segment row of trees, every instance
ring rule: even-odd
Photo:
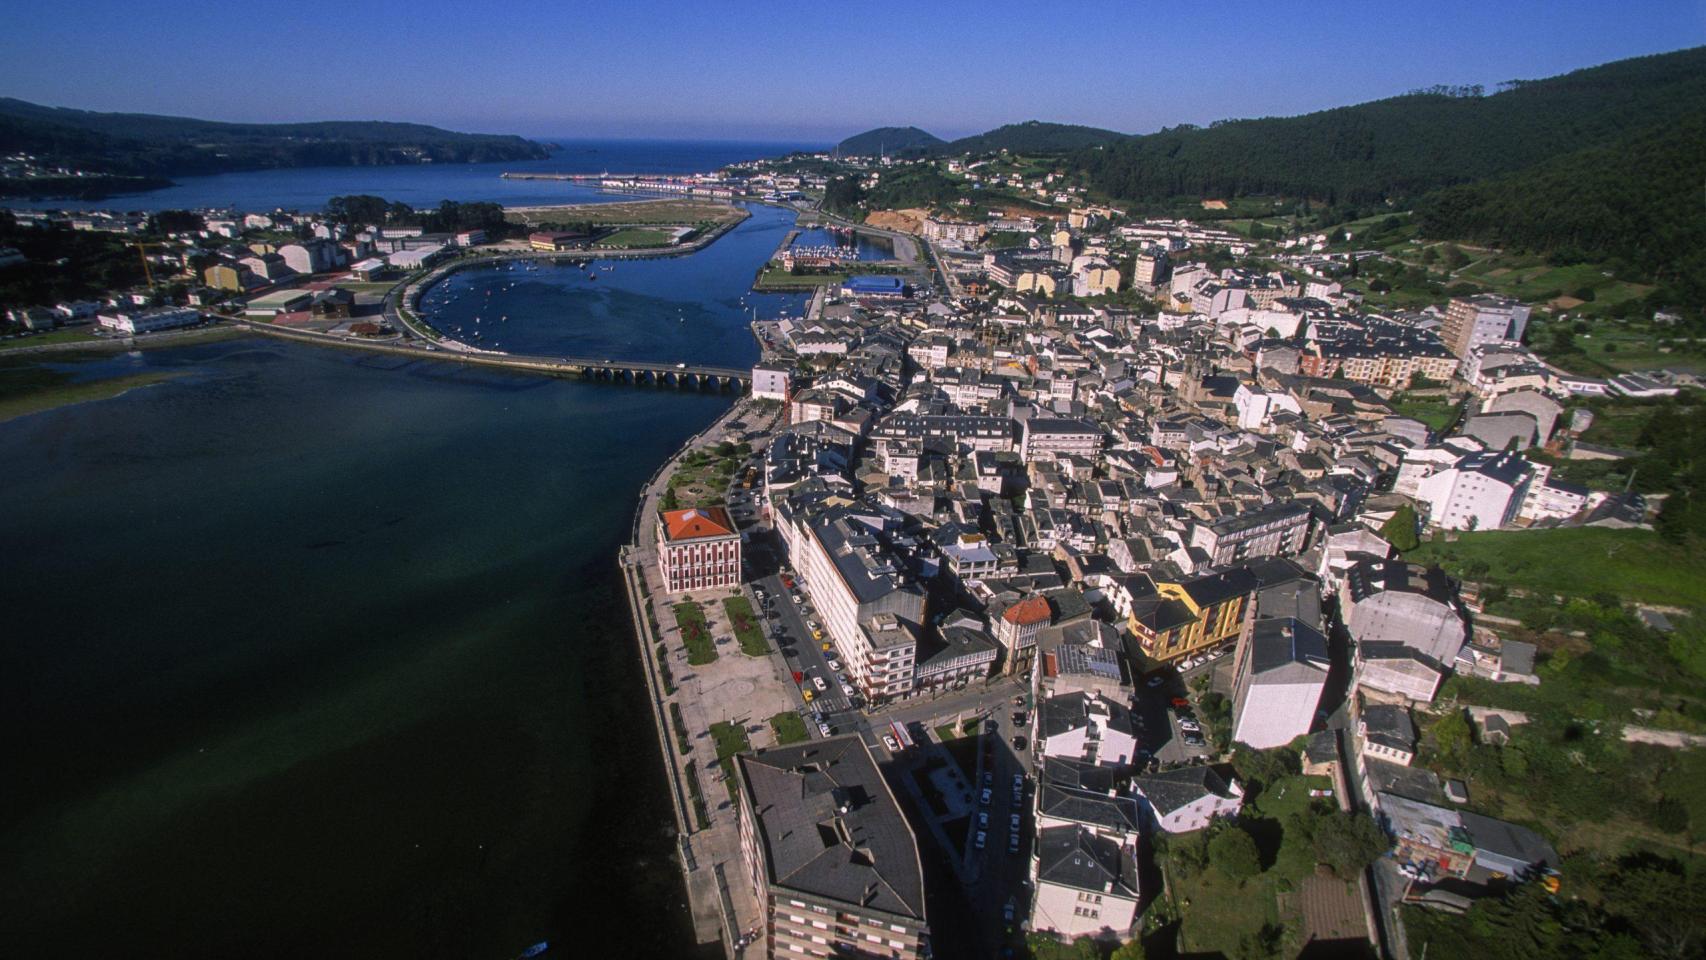
[[[331,219],[347,226],[418,226],[428,232],[457,232],[469,230],[484,230],[489,238],[502,238],[518,228],[506,220],[501,204],[487,202],[460,202],[445,200],[434,209],[418,210],[400,201],[389,201],[374,195],[334,196],[327,201],[326,212]]]

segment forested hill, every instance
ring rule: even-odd
[[[1006,150],[1022,153],[1062,153],[1125,139],[1125,134],[1093,127],[1033,121],[1001,126],[988,132],[952,141],[936,151],[948,155],[990,153]]]
[[[1697,103],[1694,115],[1654,126],[1604,145],[1578,150],[1521,171],[1438,191],[1422,199],[1415,209],[1426,236],[1477,241],[1508,249],[1547,252],[1564,261],[1596,261],[1612,263],[1618,275],[1644,277],[1672,287],[1686,303],[1706,303],[1706,215],[1702,211],[1701,185],[1706,183],[1706,107]]]
[[[1079,150],[1071,164],[1087,173],[1092,187],[1118,200],[1139,204],[1183,197],[1222,197],[1269,194],[1351,203],[1412,199],[1435,189],[1514,172],[1584,148],[1595,147],[1680,119],[1706,103],[1706,47],[1612,63],[1544,80],[1517,82],[1490,96],[1462,90],[1419,93],[1295,117],[1224,121],[1207,128],[1181,127]]]
[[[944,143],[941,139],[917,127],[881,127],[849,137],[838,143],[834,151],[841,156],[888,156],[919,155],[930,151]]]
[[[548,155],[547,147],[515,136],[458,133],[420,124],[355,121],[267,124],[228,123],[143,114],[107,113],[48,107],[9,98],[0,98],[0,153],[30,153],[55,165],[113,174],[159,177],[281,167],[386,165],[431,162],[479,162],[540,158]]]

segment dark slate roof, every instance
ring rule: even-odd
[[[1134,898],[1139,894],[1135,845],[1123,848],[1113,840],[1101,837],[1080,825],[1047,828],[1038,834],[1039,881],[1100,893],[1112,893]]]
[[[1537,834],[1525,827],[1471,812],[1463,811],[1458,815],[1477,849],[1508,860],[1531,865],[1542,864],[1555,870],[1561,863],[1557,852]]]
[[[1226,797],[1232,796],[1227,782],[1212,766],[1187,766],[1134,778],[1133,787],[1145,797],[1158,813],[1166,815],[1210,794]]]
[[[1038,732],[1044,739],[1065,732],[1082,728],[1088,724],[1091,704],[1097,699],[1081,691],[1047,698],[1040,702],[1038,713]],[[1106,727],[1130,734],[1134,732],[1129,710],[1117,701],[1100,698],[1107,711]]]
[[[1140,820],[1137,802],[1134,798],[1113,796],[1106,793],[1063,786],[1045,780],[1038,790],[1038,809],[1039,815],[1130,833],[1138,833]]]
[[[1419,594],[1442,604],[1450,605],[1455,594],[1449,577],[1439,567],[1425,567],[1400,560],[1369,560],[1356,564],[1347,571],[1346,578],[1353,600],[1358,602],[1376,593],[1395,590]]]
[[[1114,789],[1117,778],[1114,769],[1076,758],[1044,756],[1040,779],[1044,782],[1052,783],[1069,789],[1084,790],[1106,794]]]
[[[845,735],[737,756],[743,799],[755,811],[770,885],[822,898],[920,920],[925,918],[922,871],[915,838],[860,736]]]
[[[1279,683],[1324,682],[1330,663],[1326,639],[1316,628],[1293,618],[1259,620],[1254,623],[1250,640],[1250,675],[1254,683]]]
[[[1414,751],[1417,738],[1416,730],[1408,710],[1402,706],[1391,704],[1368,704],[1361,710],[1361,721],[1365,738],[1379,745],[1406,751]]]

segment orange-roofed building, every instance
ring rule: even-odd
[[[659,565],[668,591],[673,593],[736,586],[741,582],[741,536],[725,509],[720,506],[660,512],[657,530]]]
[[[1008,675],[1029,670],[1039,632],[1051,622],[1053,613],[1048,600],[1040,596],[1035,596],[1013,603],[995,619],[995,636],[1003,648],[1003,673]]]

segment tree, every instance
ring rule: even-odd
[[[1691,882],[1679,864],[1658,858],[1642,857],[1627,860],[1606,884],[1606,910],[1628,922],[1653,956],[1679,959],[1696,955],[1706,942],[1706,894],[1699,885]]]
[[[1390,543],[1401,553],[1409,552],[1420,546],[1417,514],[1412,506],[1406,504],[1398,508],[1381,529],[1381,536]]]
[[[1139,939],[1134,938],[1118,946],[1109,956],[1108,960],[1146,960],[1146,951]]]
[[[186,210],[161,210],[149,216],[149,228],[152,233],[167,234],[194,232],[203,229],[205,222],[201,215]]]
[[[1243,781],[1248,796],[1252,799],[1254,793],[1266,788],[1297,769],[1297,757],[1284,747],[1270,750],[1258,750],[1241,743],[1236,745],[1232,763],[1239,779]]]
[[[1438,754],[1453,768],[1459,767],[1467,757],[1472,745],[1471,731],[1465,715],[1460,711],[1452,711],[1436,721],[1431,730]]]
[[[1246,831],[1236,826],[1228,826],[1215,835],[1208,843],[1209,862],[1227,877],[1241,882],[1257,875],[1261,870],[1259,852],[1253,839]]]
[[[1315,816],[1310,832],[1317,862],[1328,865],[1341,879],[1351,880],[1363,871],[1388,849],[1389,843],[1379,826],[1369,817],[1334,810],[1320,812]]]

